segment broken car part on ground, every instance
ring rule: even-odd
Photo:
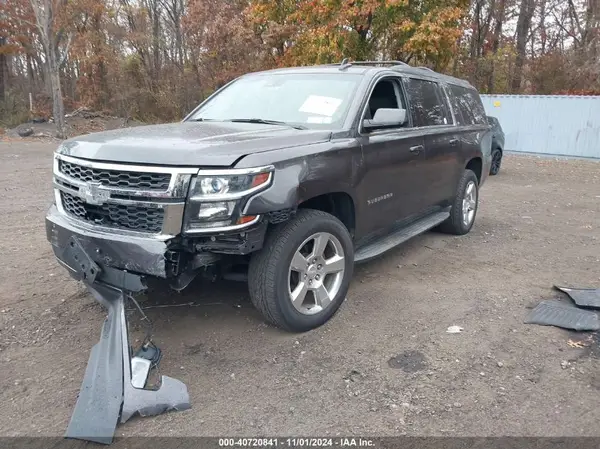
[[[190,407],[189,397],[186,386],[178,380],[165,376],[161,377],[160,387],[156,390],[147,390],[143,388],[152,362],[158,363],[160,354],[156,348],[154,360],[150,361],[145,372],[133,373],[132,361],[125,310],[125,302],[134,291],[127,291],[95,281],[101,270],[99,266],[93,262],[83,248],[78,237],[71,236],[63,247],[62,260],[74,261],[72,268],[76,268],[72,275],[84,282],[94,298],[108,310],[108,315],[103,325],[100,340],[92,349],[76,405],[66,433],[66,437],[111,444],[118,420],[123,423],[137,413],[143,416],[155,415],[171,409],[184,410]],[[136,288],[133,275],[129,275],[130,282],[123,282],[124,285]],[[54,234],[55,242],[59,242],[59,235]]]
[[[567,301],[551,300],[545,300],[533,309],[528,316],[525,323],[555,326],[576,331],[596,331],[600,330],[600,318],[597,312],[588,309],[600,309],[600,289],[588,289],[560,287],[555,286],[556,289],[567,294],[571,300]]]
[[[600,309],[600,289],[592,288],[574,288],[555,286],[556,289],[565,293],[574,301],[577,306],[584,308]]]

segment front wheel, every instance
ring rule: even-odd
[[[267,237],[263,249],[254,255],[250,264],[248,277],[250,297],[255,306],[269,322],[287,331],[301,332],[313,329],[323,324],[332,317],[345,299],[353,272],[354,259],[353,244],[348,230],[336,217],[321,211],[301,208],[293,219],[272,229]]]

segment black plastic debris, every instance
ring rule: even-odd
[[[137,388],[132,384],[131,355],[125,311],[126,294],[121,290],[96,283],[92,286],[88,285],[88,289],[97,300],[108,309],[108,315],[103,326],[100,341],[92,349],[78,399],[65,436],[71,438],[107,444],[112,442],[118,421],[123,423],[137,413],[143,416],[151,416],[170,410],[184,410],[190,408],[189,396],[186,385],[181,381],[162,375],[160,387],[156,390]],[[160,353],[157,349],[152,358],[157,364],[160,359]]]
[[[570,302],[553,300],[545,300],[533,309],[530,313],[525,322],[527,324],[535,324],[553,326],[580,331],[595,331],[600,330],[600,320],[597,313],[587,310],[580,309]]]
[[[590,288],[575,288],[555,286],[556,289],[565,293],[580,307],[589,308],[600,309],[600,289]]]

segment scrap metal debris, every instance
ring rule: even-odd
[[[580,331],[595,331],[600,330],[600,320],[597,313],[587,310],[580,309],[570,302],[554,300],[545,300],[533,309],[530,313],[525,322],[527,324],[535,324],[553,326]]]
[[[123,291],[100,284],[96,283],[87,286],[95,299],[108,309],[108,315],[103,325],[100,340],[92,349],[78,399],[65,436],[72,438],[107,444],[112,442],[117,422],[123,423],[137,413],[144,417],[159,414],[168,410],[184,410],[190,408],[189,394],[185,385],[181,381],[162,375],[160,386],[157,390],[143,390],[150,366],[156,365],[160,359],[160,350],[154,346],[146,343],[141,350],[136,353],[136,359],[149,359],[150,363],[140,368],[139,360],[135,367],[136,372],[132,374],[132,358],[128,335],[125,307],[126,295]]]
[[[571,288],[567,287],[553,286],[558,290],[567,294],[578,306],[588,308],[600,309],[600,289],[590,288]]]

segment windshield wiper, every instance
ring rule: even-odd
[[[270,120],[257,118],[241,118],[239,119],[231,119],[226,121],[235,122],[247,123],[266,124],[275,125],[288,126],[296,129],[303,130],[308,129],[304,126],[295,124],[291,124],[283,121]]]
[[[188,120],[191,121],[195,122],[212,121],[219,121],[215,119],[211,119],[199,117],[200,118],[195,118]]]

